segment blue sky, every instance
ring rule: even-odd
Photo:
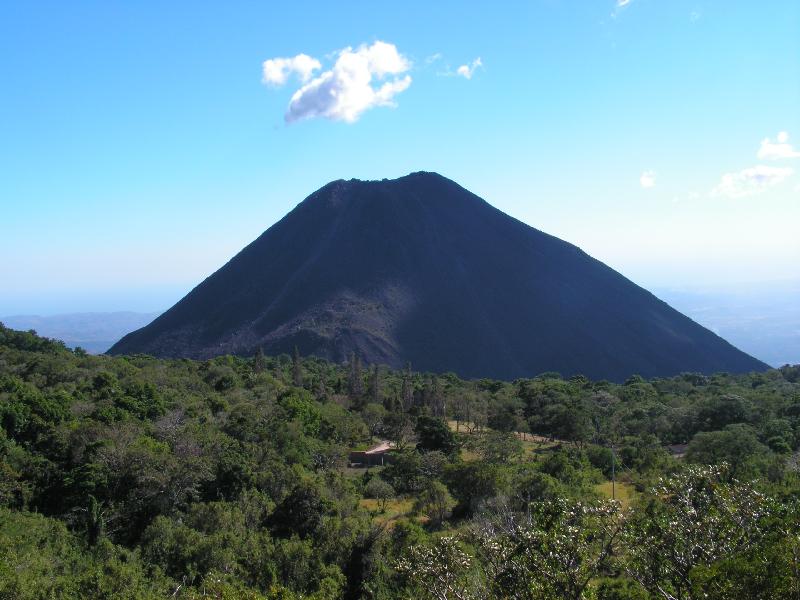
[[[726,284],[797,278],[800,243],[800,5],[794,0],[763,3],[648,0],[575,2],[534,0],[513,3],[411,2],[268,3],[264,2],[9,2],[0,21],[0,61],[3,85],[0,97],[0,257],[0,314],[166,308],[319,186],[338,178],[391,178],[418,170],[439,171],[525,223],[569,240],[646,287]],[[325,85],[335,85],[353,101],[348,112],[324,103]],[[360,88],[343,76],[353,59],[369,66]],[[265,83],[264,61],[303,55],[316,61],[276,63]],[[361,93],[388,84],[382,105]],[[306,72],[285,65],[319,65]]]

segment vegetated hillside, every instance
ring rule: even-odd
[[[799,588],[797,526],[800,521],[797,453],[800,446],[800,365],[749,375],[686,375],[649,381],[633,376],[622,385],[549,375],[509,382],[363,367],[358,359],[344,366],[299,356],[218,357],[207,361],[97,356],[66,350],[62,344],[0,326],[0,599],[199,598],[294,599],[421,598],[642,599],[660,597],[719,600],[734,598],[794,599]],[[367,470],[348,467],[348,451],[388,439],[398,447],[389,466]],[[616,476],[614,490],[630,511],[609,500],[612,471]],[[687,443],[680,460],[669,453],[667,445]]]
[[[354,352],[367,362],[401,367],[407,360],[420,370],[453,371],[463,376],[511,379],[549,371],[622,381],[632,374],[663,376],[688,371],[708,373],[719,371],[742,372],[766,369],[766,365],[742,352],[574,246],[532,228],[498,210],[450,180],[433,173],[416,173],[392,181],[335,181],[318,190],[150,325],[126,336],[109,351],[113,354],[145,353],[163,357],[206,358],[226,353],[250,355],[260,346],[268,353],[289,352],[296,345],[302,352],[341,362]]]

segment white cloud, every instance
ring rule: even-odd
[[[291,58],[276,58],[267,60],[262,64],[263,83],[276,86],[280,86],[285,84],[289,76],[293,73],[297,74],[301,82],[306,83],[311,77],[314,72],[322,67],[319,61],[305,54],[299,54]]]
[[[609,16],[613,19],[617,19],[620,14],[624,11],[632,4],[633,0],[616,0],[614,4],[614,9]]]
[[[639,179],[641,187],[646,189],[654,187],[656,182],[656,173],[652,170],[645,170],[641,175]]]
[[[737,172],[724,174],[719,183],[711,192],[711,196],[724,196],[732,198],[739,198],[760,193],[779,184],[794,173],[794,169],[786,167],[774,167],[763,165],[758,165]]]
[[[791,158],[796,158],[800,157],[800,151],[795,150],[789,142],[789,136],[787,132],[783,131],[778,134],[774,143],[768,138],[762,140],[758,153],[758,159],[773,160]]]
[[[424,62],[427,64],[431,64],[438,61],[442,58],[442,54],[439,52],[437,52],[427,57],[426,57]]]
[[[293,59],[273,59],[264,63],[264,82],[278,85],[285,83],[290,72],[297,72],[304,84],[292,95],[284,120],[291,122],[318,117],[354,123],[368,109],[378,106],[395,106],[394,97],[409,87],[412,79],[407,73],[411,67],[410,61],[400,53],[393,44],[377,41],[370,45],[362,45],[355,49],[348,47],[336,53],[334,65],[311,80],[311,74],[320,67],[319,62],[305,55],[299,55]],[[293,61],[291,68],[282,61]],[[299,65],[297,59],[301,57],[306,57]],[[271,64],[267,76],[267,63]]]
[[[474,73],[477,68],[482,67],[482,62],[480,57],[478,57],[469,64],[465,64],[458,67],[456,71],[457,75],[462,76],[467,79],[471,79]]]

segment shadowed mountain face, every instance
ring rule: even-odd
[[[532,228],[498,210],[450,180],[433,173],[415,173],[392,181],[335,181],[318,190],[150,325],[128,335],[110,349],[111,354],[146,353],[164,357],[206,358],[227,353],[250,355],[261,345],[266,353],[290,352],[296,344],[300,351],[341,362],[354,351],[365,360],[399,367],[409,360],[418,371],[455,372],[462,376],[510,379],[551,371],[620,381],[635,373],[649,377],[695,372],[763,370],[766,365],[742,352],[574,246]]]

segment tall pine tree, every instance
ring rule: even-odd
[[[433,375],[431,380],[430,401],[430,408],[433,415],[440,417],[445,417],[445,401],[441,390],[440,383],[437,376]]]
[[[298,387],[302,387],[303,381],[302,377],[301,362],[301,358],[297,347],[295,344],[294,349],[292,365],[292,372],[293,384]]]
[[[364,390],[363,378],[360,358],[353,352],[351,356],[348,380],[348,395],[353,403],[358,404],[363,400]]]
[[[411,366],[409,362],[403,375],[402,383],[401,398],[402,407],[404,411],[409,411],[413,405],[413,389],[411,377]]]
[[[378,365],[374,363],[370,376],[370,401],[377,404],[381,404],[381,397],[380,370]]]
[[[89,546],[95,546],[103,535],[105,526],[102,510],[101,506],[93,495],[89,495],[89,502],[86,511],[86,521],[87,539]]]
[[[317,382],[316,395],[318,401],[322,402],[326,402],[328,399],[328,391],[323,378],[321,374]]]
[[[261,346],[259,346],[256,351],[254,356],[253,363],[253,371],[257,374],[263,372],[265,365],[265,360],[263,350]]]

